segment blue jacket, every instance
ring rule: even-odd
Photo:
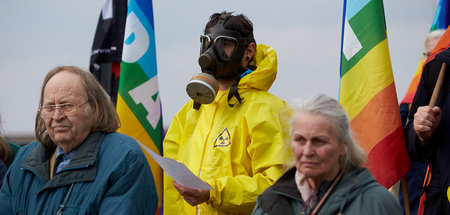
[[[56,214],[61,205],[63,205],[62,214],[150,214],[154,215],[158,204],[158,199],[151,171],[144,154],[135,140],[125,135],[117,133],[106,134],[102,133],[91,133],[77,149],[70,163],[58,174],[49,179],[49,160],[53,152],[46,151],[42,145],[35,142],[21,148],[7,173],[0,191],[0,214]]]

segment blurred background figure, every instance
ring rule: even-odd
[[[258,197],[256,206],[253,215],[268,214],[382,214],[401,214],[401,208],[395,196],[377,182],[367,168],[361,167],[367,158],[366,153],[353,138],[349,123],[349,117],[338,102],[333,98],[323,95],[318,95],[298,105],[293,119],[291,137],[291,145],[295,160],[295,166],[288,171],[262,194]]]
[[[7,170],[11,164],[13,160],[16,153],[20,147],[17,145],[4,139],[2,135],[0,135],[0,187],[1,187],[3,180],[4,175],[5,175]],[[1,119],[0,122],[1,124]]]
[[[401,102],[399,107],[402,121],[402,125],[405,126],[407,121],[407,117],[409,113],[410,108],[421,77],[423,68],[423,64],[426,60],[431,52],[434,48],[445,31],[446,30],[440,29],[430,32],[427,36],[424,43],[424,50],[422,58],[417,71],[405,95],[405,96]],[[422,192],[423,184],[426,172],[427,167],[427,163],[420,162],[411,160],[411,164],[410,168],[405,176],[406,178],[409,201],[410,212],[412,215],[416,215],[418,210],[420,200],[420,196]],[[404,185],[400,184],[399,197],[400,202],[403,210],[405,213],[404,196],[402,190]]]
[[[423,68],[423,64],[426,60],[433,49],[445,31],[444,29],[440,29],[431,32],[428,34],[424,42],[424,51],[420,62],[416,72],[404,97],[400,103],[400,110],[402,122],[403,127],[406,123],[407,118],[411,104],[419,83]]]
[[[447,30],[430,55],[423,69],[422,76],[412,103],[407,123],[404,129],[407,142],[407,148],[411,158],[417,161],[428,162],[431,169],[425,177],[427,182],[424,187],[425,197],[424,203],[419,205],[419,214],[423,207],[423,214],[450,214],[450,204],[449,200],[450,190],[450,157],[448,156],[450,152],[450,137],[449,133],[450,125],[450,100],[449,96],[450,84],[450,66],[450,35]],[[447,65],[444,71],[444,78],[441,85],[437,85],[438,78],[445,63]],[[439,95],[432,100],[436,88]],[[435,87],[442,86],[439,88]]]
[[[1,187],[3,180],[5,173],[6,175],[7,167],[5,163],[12,157],[11,149],[5,139],[1,136],[0,137],[0,187]]]

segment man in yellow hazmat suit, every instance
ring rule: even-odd
[[[276,78],[277,68],[276,52],[271,47],[261,44],[257,45],[253,37],[253,24],[243,15],[232,15],[232,13],[223,12],[212,14],[201,38],[201,53],[198,60],[203,72],[195,75],[188,84],[186,90],[191,98],[174,117],[164,140],[164,156],[178,161],[186,165],[193,173],[213,187],[215,190],[200,190],[182,186],[164,174],[164,214],[250,214],[254,207],[257,196],[276,181],[285,170],[286,159],[290,157],[288,146],[290,127],[290,121],[293,111],[284,101],[267,92]]]

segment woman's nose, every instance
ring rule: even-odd
[[[307,142],[304,146],[303,150],[303,154],[306,155],[313,155],[314,153],[314,148],[311,143]]]

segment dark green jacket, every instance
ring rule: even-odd
[[[382,215],[386,214],[391,215],[402,214],[401,208],[397,198],[386,189],[377,183],[373,177],[366,168],[352,170],[346,173],[330,195],[317,214],[319,215],[332,214],[347,214]],[[257,199],[257,203],[253,212],[254,215],[276,215],[280,214],[287,215],[294,215],[301,214],[303,201],[297,187],[295,180],[295,176],[296,168],[294,167],[289,170],[273,185],[261,194]],[[330,185],[330,182],[323,182],[319,187],[319,199],[322,197]]]
[[[0,214],[26,214],[30,215],[55,214],[61,205],[65,206],[62,214],[149,214],[154,215],[158,204],[158,199],[151,171],[144,154],[136,141],[128,136],[117,133],[108,134],[94,133],[89,135],[86,139],[77,149],[70,163],[59,173],[49,180],[49,160],[53,152],[46,151],[41,144],[34,142],[22,147],[17,154],[5,177],[4,183],[0,190]]]

